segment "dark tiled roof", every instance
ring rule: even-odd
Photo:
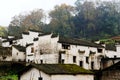
[[[12,48],[10,47],[1,47],[0,45],[0,55],[3,56],[11,56],[12,54]]]
[[[70,75],[79,74],[92,74],[94,73],[90,71],[82,68],[83,67],[80,67],[74,64],[34,64],[27,66],[26,69],[25,69],[19,73],[22,74],[31,68],[33,68],[33,67],[38,69],[46,73],[47,74],[53,75],[56,74],[54,75],[59,74],[72,74]]]
[[[2,37],[3,39],[7,39],[9,37],[3,36]]]
[[[1,42],[10,42],[8,40],[4,40]]]
[[[120,41],[120,36],[115,36],[111,38],[113,40]]]
[[[26,47],[33,45],[33,43],[28,43],[30,44],[26,44]]]
[[[22,34],[29,35],[29,32],[22,32],[24,33]]]
[[[38,41],[38,38],[34,38],[33,41]]]
[[[15,36],[16,39],[22,39],[22,35],[18,36]]]
[[[115,60],[120,61],[120,57],[115,57],[117,58],[103,58],[100,60],[104,61]]]
[[[116,51],[116,47],[115,44],[106,44],[105,49],[107,50]]]
[[[54,38],[58,36],[58,34],[54,34],[54,32],[51,37],[52,38]]]
[[[12,41],[17,39],[15,38],[7,38],[7,40],[3,40],[2,42],[7,42]]]
[[[91,47],[104,48],[104,47],[98,44],[87,41],[78,39],[76,39],[70,38],[72,39],[68,38],[61,38],[61,36],[58,42],[61,43],[71,44],[76,45],[87,46]]]
[[[22,52],[26,52],[26,47],[25,47],[18,45],[13,45],[13,47],[14,47],[18,50]]]
[[[29,29],[29,31],[36,32],[40,32],[42,31],[38,30]]]
[[[50,35],[52,33],[42,33],[37,36],[40,36]]]

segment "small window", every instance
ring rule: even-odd
[[[83,61],[80,61],[79,63],[80,67],[83,67]]]
[[[91,68],[93,71],[94,67],[94,62],[92,60],[91,64]]]
[[[64,64],[64,59],[63,60],[62,58],[61,63]]]
[[[69,49],[70,51],[70,45],[66,44],[62,44],[62,49]]]
[[[29,58],[28,61],[29,62],[30,62]]]
[[[115,58],[118,56],[114,55],[114,59]]]
[[[40,60],[40,63],[43,64],[43,60]]]
[[[43,80],[42,77],[39,77],[38,80]]]
[[[15,54],[18,55],[18,53]]]
[[[97,49],[98,53],[102,53],[102,49]]]
[[[34,48],[32,46],[31,51],[31,53],[34,53]]]
[[[5,56],[3,56],[3,60],[4,60],[8,57]]]
[[[89,57],[86,57],[86,63],[89,63]]]
[[[17,60],[20,62],[21,60],[22,59]]]
[[[13,41],[8,42],[11,44],[9,45],[13,44]]]
[[[30,55],[26,55],[29,56],[33,56],[33,54],[28,54]]]
[[[73,63],[77,62],[76,61],[76,56],[73,56]]]

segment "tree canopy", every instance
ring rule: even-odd
[[[120,35],[120,6],[120,2],[108,1],[99,2],[95,3],[90,1],[84,1],[78,0],[75,2],[75,6],[68,5],[66,4],[56,5],[52,11],[51,9],[49,13],[48,14],[49,18],[48,16],[50,22],[47,24],[45,20],[46,20],[46,16],[43,10],[41,9],[34,10],[29,13],[29,14],[14,16],[9,26],[8,31],[11,34],[13,34],[20,35],[18,34],[24,31],[28,31],[30,29],[41,30],[45,32],[51,32],[59,34],[61,36],[69,37],[80,38],[86,39],[93,40],[104,38],[108,38],[113,36]]]

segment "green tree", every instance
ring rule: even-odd
[[[74,12],[74,7],[69,5],[63,4],[59,5],[61,6],[56,5],[54,8],[54,10],[50,11],[49,15],[51,19],[49,26],[51,27],[51,31],[56,32],[54,33],[58,33],[63,36],[63,35],[66,36],[72,36],[74,31],[74,25],[72,21],[73,16]]]
[[[18,35],[22,32],[24,31],[28,31],[29,29],[40,30],[41,30],[44,24],[45,15],[43,10],[41,9],[38,9],[34,10],[30,12],[28,13],[30,14],[25,14],[23,15],[21,14],[17,16],[14,16],[12,20],[9,25],[8,32],[9,30],[9,34]]]
[[[5,27],[0,26],[0,36],[6,36],[7,34],[7,28]]]

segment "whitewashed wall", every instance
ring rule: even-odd
[[[12,60],[15,61],[20,61],[18,60],[23,61],[25,61],[25,54],[26,56],[25,52],[21,52],[17,50],[17,49],[12,46]]]
[[[51,35],[53,34],[47,34],[49,35],[39,36],[39,46],[40,50],[44,53],[51,53]]]
[[[29,36],[33,39],[37,37],[38,37],[39,33],[38,32],[30,31],[29,32]]]
[[[106,50],[105,49],[105,53],[106,57],[110,58],[114,58],[115,56],[118,57],[117,52],[116,51]]]
[[[120,57],[120,44],[118,45],[116,45],[117,57]]]
[[[27,46],[25,45],[30,43],[31,41],[32,43],[30,36],[27,34],[22,34],[23,39],[22,39],[20,44],[23,46]]]
[[[38,70],[39,69],[33,68],[31,69],[22,75],[20,76],[20,80],[38,80],[38,77],[41,77],[39,76],[43,77],[43,80],[51,80],[50,75],[48,75],[44,73],[43,72]]]
[[[58,54],[59,50],[58,52],[58,43],[59,37],[53,37],[55,38],[51,38],[51,51],[52,49],[51,53]]]
[[[25,73],[20,76],[20,80],[38,80],[38,76],[39,78],[40,76],[44,79],[42,80],[84,80],[82,79],[87,80],[94,80],[94,76],[92,75],[87,74],[89,75],[86,74],[84,75],[85,74],[71,75],[69,74],[68,76],[67,74],[65,75],[61,74],[49,75],[43,72],[38,70],[38,69],[33,68],[31,69]]]
[[[34,49],[34,45],[31,45],[27,47],[26,50],[26,62],[34,62],[35,58],[35,56],[34,51],[32,54],[31,50],[32,46]]]
[[[70,45],[70,49],[62,49],[62,45],[60,42],[58,45],[59,51],[64,51],[67,53],[63,54],[62,53],[62,58],[66,61],[63,63],[68,64],[74,64],[80,65],[80,61],[83,61],[83,67],[86,69],[91,69],[91,61],[95,62],[94,63],[94,69],[99,69],[100,67],[100,60],[98,60],[98,56],[103,55],[104,55],[104,48],[102,53],[98,53],[97,48],[95,47],[82,46],[78,45]],[[90,51],[95,52],[97,52],[92,56],[90,56]],[[73,56],[76,56],[76,62],[74,63],[73,60]],[[89,57],[89,63],[86,63],[86,57]],[[77,52],[80,50],[81,51],[85,51],[85,53],[81,53]]]
[[[10,47],[10,46],[9,42],[2,42],[2,47]]]
[[[14,36],[8,36],[9,40],[11,38],[14,38]]]
[[[33,44],[34,48],[34,53],[35,63],[40,63],[40,52],[39,45],[39,41],[34,41],[34,46]]]
[[[51,53],[49,54],[44,54],[40,55],[40,60],[43,60],[43,63],[50,64],[57,64],[58,62],[58,54],[54,54],[53,52],[53,54]]]

